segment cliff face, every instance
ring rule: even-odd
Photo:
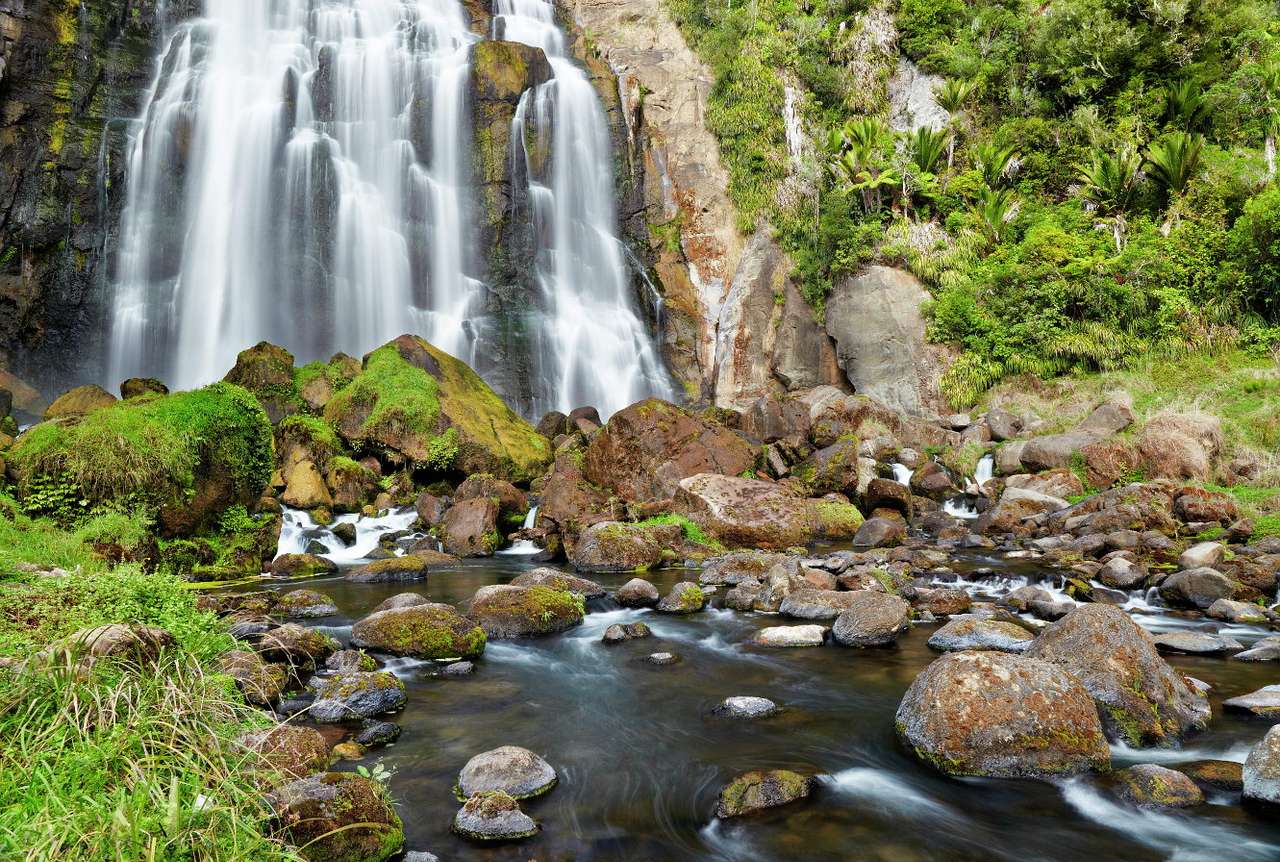
[[[139,113],[139,103],[149,83],[155,42],[163,26],[160,0],[0,0],[0,363],[43,389],[92,376],[105,334],[105,289],[112,247],[123,198],[127,121]],[[192,13],[199,0],[170,2],[163,13],[171,20]]]

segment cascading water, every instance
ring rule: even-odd
[[[238,351],[264,338],[283,345],[305,362],[341,350],[357,355],[405,331],[416,331],[443,349],[475,365],[489,303],[482,262],[473,253],[476,222],[467,88],[472,34],[458,0],[205,0],[204,16],[177,26],[161,55],[143,115],[133,126],[129,155],[129,184],[115,271],[115,300],[107,383],[132,375],[156,376],[183,388],[217,379],[232,365]],[[535,394],[520,405],[526,413],[594,404],[605,415],[647,394],[671,394],[646,329],[631,307],[629,275],[616,234],[610,144],[601,106],[585,75],[567,57],[550,5],[536,0],[499,0],[494,32],[546,50],[556,78],[527,95],[529,126],[552,139],[549,176],[532,198],[542,312],[529,326],[534,347],[523,388]]]

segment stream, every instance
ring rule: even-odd
[[[408,707],[392,718],[404,728],[399,743],[367,754],[395,772],[389,783],[404,822],[408,849],[429,850],[448,860],[635,860],[852,859],[889,860],[968,859],[1280,860],[1280,825],[1241,807],[1236,794],[1208,794],[1208,804],[1184,812],[1140,811],[1119,803],[1088,776],[1064,782],[946,778],[917,762],[896,742],[892,721],[900,699],[918,672],[938,655],[925,644],[938,624],[918,624],[891,649],[858,650],[832,646],[776,651],[745,645],[757,628],[788,622],[771,615],[721,610],[718,594],[706,611],[685,618],[619,608],[608,599],[591,601],[584,625],[542,640],[491,641],[470,677],[444,678],[433,663],[395,658],[386,665],[407,684]],[[561,781],[548,795],[521,804],[544,828],[537,837],[518,843],[479,847],[449,832],[458,804],[451,791],[459,770],[471,756],[503,744],[521,745],[543,755],[558,771]],[[1177,669],[1211,684],[1215,717],[1208,731],[1188,739],[1181,750],[1112,749],[1116,767],[1152,761],[1168,765],[1207,757],[1240,761],[1268,727],[1266,721],[1221,711],[1221,700],[1276,681],[1274,667],[1213,657],[1173,656]],[[333,596],[342,614],[311,623],[346,644],[352,623],[386,598],[409,589],[458,606],[483,585],[506,582],[535,564],[520,556],[500,556],[433,571],[425,584],[353,584],[339,575],[271,585],[285,591],[305,586]],[[738,772],[769,766],[821,774],[813,799],[758,817],[722,822],[712,817],[718,790]],[[1029,582],[1056,588],[1053,575],[1028,561],[984,552],[957,552],[951,564],[973,597],[990,600]],[[783,707],[781,714],[758,722],[716,718],[710,712],[725,696],[766,696]],[[1151,631],[1205,624],[1170,614],[1136,593],[1126,608]],[[653,637],[606,647],[599,638],[607,625],[639,620],[652,627]],[[683,568],[650,573],[660,592],[699,573]],[[1246,645],[1269,633],[1258,627],[1223,627]],[[642,657],[657,651],[674,651],[681,659],[673,666],[651,666]],[[609,589],[622,585],[630,574],[595,576]]]

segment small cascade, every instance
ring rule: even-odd
[[[975,474],[964,482],[964,493],[955,496],[943,503],[943,512],[953,517],[963,519],[976,519],[979,515],[975,500],[984,496],[984,485],[994,477],[994,457],[990,453],[981,457],[975,466]]]
[[[417,519],[417,512],[411,508],[392,509],[375,517],[366,517],[356,514],[340,515],[328,526],[319,526],[306,511],[284,508],[283,521],[276,555],[305,553],[312,542],[317,542],[326,549],[321,555],[340,565],[365,561],[378,546],[382,537],[389,533],[408,530]],[[344,522],[355,525],[356,535],[354,543],[348,546],[334,534],[333,527]]]
[[[901,463],[896,462],[891,465],[895,481],[903,485],[909,486],[911,478],[915,471]]]
[[[508,548],[496,552],[501,555],[525,556],[541,553],[542,549],[532,541],[527,539],[519,539]],[[535,526],[538,507],[533,505],[528,512],[522,524],[522,530],[530,530]]]
[[[994,456],[990,454],[986,454],[981,457],[976,465],[973,480],[974,484],[980,489],[989,481],[994,477]]]
[[[967,520],[975,519],[980,516],[972,500],[964,495],[959,495],[945,501],[942,506],[942,510],[945,514],[955,518]]]

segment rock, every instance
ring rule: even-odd
[[[655,652],[645,657],[646,663],[657,666],[669,666],[678,663],[680,659],[676,654],[669,652]]]
[[[520,810],[519,803],[509,795],[500,791],[476,794],[468,799],[456,815],[452,825],[453,831],[466,838],[477,841],[509,841],[531,837],[539,832],[539,826],[534,820]],[[491,43],[482,41],[476,43],[476,47]]]
[[[430,604],[429,599],[419,593],[405,592],[392,596],[378,604],[370,613],[374,614],[384,610]]]
[[[1240,590],[1240,585],[1214,569],[1206,567],[1202,567],[1177,572],[1164,579],[1159,586],[1160,596],[1173,606],[1184,607],[1209,608],[1219,599],[1232,599]]]
[[[949,471],[936,461],[929,459],[915,469],[910,478],[910,489],[915,493],[936,501],[942,501],[956,494],[960,489],[956,485]]]
[[[751,640],[756,646],[768,647],[819,647],[824,643],[826,629],[822,626],[814,624],[805,625],[765,627],[759,630]]]
[[[1280,660],[1280,636],[1274,636],[1260,639],[1249,649],[1231,656],[1232,660],[1247,661],[1273,661]]]
[[[1215,523],[1225,526],[1239,518],[1239,510],[1233,498],[1228,494],[1210,491],[1197,487],[1184,487],[1177,491],[1173,506],[1173,513],[1186,523]]]
[[[593,581],[547,567],[542,567],[522,573],[511,581],[509,585],[525,587],[541,586],[560,591],[577,593],[588,599],[604,597],[608,591],[601,585]]]
[[[1239,762],[1220,760],[1201,760],[1178,764],[1176,768],[1202,786],[1233,792],[1241,792],[1243,784],[1243,765]]]
[[[1053,602],[1053,595],[1042,588],[1031,586],[1024,586],[1013,590],[999,601],[1000,604],[1020,612],[1027,611],[1031,602]]]
[[[456,790],[461,798],[471,797],[479,793],[502,792],[518,800],[539,796],[549,791],[557,782],[557,773],[543,758],[524,748],[512,745],[505,745],[472,757],[461,770]]]
[[[447,552],[462,557],[480,557],[491,556],[502,545],[502,538],[497,529],[499,506],[493,499],[485,497],[457,502],[446,511],[442,523],[443,544]]]
[[[335,745],[331,751],[331,753],[336,760],[340,760],[353,761],[362,759],[367,752],[364,746],[352,740],[348,740]]]
[[[657,604],[656,611],[663,613],[681,615],[695,613],[702,610],[706,605],[706,596],[700,587],[692,582],[686,581],[677,583]]]
[[[1161,651],[1194,654],[1209,654],[1236,651],[1243,649],[1241,644],[1233,639],[1201,632],[1183,631],[1172,631],[1155,635],[1153,641]]]
[[[614,594],[615,601],[624,607],[634,608],[639,607],[651,607],[658,603],[660,596],[656,587],[648,581],[640,578],[632,578],[620,587]]]
[[[102,659],[110,659],[136,666],[154,665],[163,652],[177,643],[175,637],[166,629],[138,624],[111,624],[82,629],[56,642],[41,652],[42,657],[64,652],[84,665],[91,665]]]
[[[314,509],[318,507],[332,507],[333,500],[321,473],[312,460],[301,460],[291,467],[285,476],[286,488],[280,499],[286,505],[301,509]]]
[[[675,498],[683,480],[702,474],[736,477],[755,465],[755,448],[729,429],[663,401],[650,399],[630,406],[614,414],[604,428],[592,438],[585,455],[585,473],[588,480],[599,486],[612,489],[625,500],[646,502]]]
[[[779,608],[779,614],[799,619],[828,621],[833,620],[845,611],[858,605],[859,592],[830,590],[801,589],[790,593],[783,600]]]
[[[712,711],[714,715],[722,717],[751,720],[769,717],[779,712],[779,707],[772,701],[763,697],[749,696],[733,696],[725,699]]]
[[[309,716],[317,722],[328,723],[363,719],[400,709],[407,701],[403,682],[390,672],[384,671],[361,672],[338,672],[328,677],[318,678],[312,682],[312,688],[316,694],[316,699],[309,712]]]
[[[1085,431],[1078,430],[1060,434],[1040,436],[1027,440],[1018,453],[1020,464],[1024,469],[1035,472],[1070,467],[1073,459],[1084,447],[1098,440],[1101,435]]]
[[[675,500],[676,508],[728,546],[779,549],[804,544],[809,538],[813,528],[813,516],[805,501],[778,485],[758,480],[707,473],[702,473],[680,480]]]
[[[1161,658],[1151,637],[1123,611],[1113,606],[1085,603],[1042,632],[1025,655],[1054,663],[1078,678],[1097,704],[1109,733],[1133,746],[1171,743],[1191,728],[1202,728],[1211,716],[1207,699]]]
[[[503,639],[544,636],[561,632],[580,624],[584,616],[584,605],[581,596],[543,586],[526,587],[511,585],[491,585],[479,589],[470,603],[469,614],[491,639]]]
[[[560,435],[569,433],[568,417],[562,412],[553,410],[545,413],[534,429],[540,434],[552,440]]]
[[[447,510],[448,505],[445,499],[424,491],[415,500],[415,510],[424,524],[430,527],[441,523]]]
[[[1252,748],[1245,762],[1242,773],[1242,794],[1245,799],[1272,804],[1280,804],[1280,724],[1269,729],[1261,741]]]
[[[872,647],[892,644],[910,627],[911,611],[910,605],[899,596],[868,590],[861,590],[850,593],[854,598],[849,608],[837,617],[832,628],[832,637],[837,643],[852,647]]]
[[[1257,716],[1274,720],[1280,720],[1280,685],[1269,685],[1251,693],[1231,698],[1223,701],[1224,708],[1250,712]]]
[[[605,573],[614,572],[641,571],[659,566],[663,558],[664,545],[657,538],[661,531],[634,524],[607,521],[591,525],[580,534],[571,558],[574,567],[580,571]]]
[[[313,669],[337,649],[337,643],[332,639],[319,632],[295,623],[286,623],[263,633],[257,649],[267,659],[273,661],[283,661],[301,669]]]
[[[344,649],[336,652],[327,658],[323,664],[326,669],[336,671],[372,671],[377,669],[377,663],[371,656],[360,650]]]
[[[1151,478],[1192,479],[1206,481],[1212,477],[1214,460],[1222,448],[1223,436],[1220,419],[1206,414],[1160,414],[1149,419],[1138,436],[1137,448],[1143,460],[1146,475]]]
[[[127,379],[120,384],[121,398],[126,400],[151,395],[165,395],[169,392],[168,387],[155,378],[140,378],[136,377]]]
[[[825,314],[826,331],[836,340],[838,362],[854,389],[883,403],[894,411],[919,416],[932,412],[939,401],[938,378],[943,368],[937,350],[926,343],[925,324],[919,307],[930,298],[928,292],[914,276],[904,270],[881,266],[871,266],[855,277],[838,280],[827,300]]]
[[[897,711],[896,724],[899,735],[923,761],[948,774],[999,777],[1057,777],[1109,766],[1110,752],[1093,702],[1084,687],[1071,675],[1047,661],[1004,653],[963,651],[945,654],[923,670],[907,691]]]
[[[787,555],[760,551],[738,551],[707,561],[699,578],[699,584],[710,586],[736,585],[744,580],[759,580],[766,576],[773,566],[788,559]]]
[[[835,493],[855,496],[860,491],[858,445],[855,439],[842,439],[829,446],[817,450],[803,462],[792,469],[791,474],[804,482],[808,495]]]
[[[1125,404],[1110,402],[1099,405],[1077,426],[1079,430],[1106,436],[1117,433],[1130,425],[1134,420],[1132,409]]]
[[[1096,579],[1105,585],[1125,590],[1135,589],[1145,582],[1149,574],[1146,566],[1125,557],[1115,557],[1105,563],[1096,575]]]
[[[749,815],[796,802],[810,795],[812,779],[790,770],[773,769],[769,770],[755,770],[739,775],[720,791],[715,816],[724,819]]]
[[[910,489],[894,480],[878,478],[871,480],[864,495],[865,508],[869,511],[874,511],[881,508],[896,510],[905,518],[910,518],[912,513],[912,502]]]
[[[929,638],[928,647],[942,651],[975,650],[991,650],[1010,653],[1023,653],[1035,639],[1032,634],[1017,624],[996,620],[985,620],[973,618],[953,618]]]
[[[285,666],[278,664],[268,664],[256,653],[238,650],[232,650],[219,657],[217,667],[220,672],[226,674],[234,679],[246,702],[259,706],[268,707],[279,699],[288,681],[288,674]]]
[[[995,450],[995,466],[997,474],[1006,476],[1019,473],[1024,469],[1021,460],[1021,453],[1025,446],[1025,441],[1006,442]]]
[[[267,801],[287,840],[296,847],[306,847],[306,858],[320,862],[384,862],[400,852],[404,844],[402,824],[378,782],[350,773],[329,772],[310,776],[290,782],[267,795]]]
[[[1190,547],[1181,554],[1178,561],[1180,567],[1184,569],[1194,569],[1204,567],[1215,567],[1225,559],[1225,548],[1220,542],[1204,541]]]
[[[299,589],[283,594],[280,598],[278,608],[291,618],[315,618],[335,615],[339,612],[336,604],[329,596],[313,590]]]
[[[590,433],[600,428],[604,424],[597,409],[592,406],[582,406],[572,409],[567,418],[570,431],[578,430],[584,433]]]
[[[399,557],[391,557],[373,561],[348,572],[345,577],[349,581],[356,583],[396,583],[425,581],[431,565],[426,557],[416,554],[406,554]]]
[[[523,515],[528,512],[529,506],[525,494],[509,482],[484,473],[469,475],[458,487],[454,495],[455,503],[480,498],[492,498],[497,500],[501,514],[514,515]]]
[[[550,443],[512,410],[467,365],[416,336],[402,335],[364,357],[361,372],[325,405],[324,418],[342,438],[357,448],[378,448],[398,454],[409,461],[439,471],[452,469],[464,474],[487,473],[511,482],[527,482],[542,474],[551,456]]]
[[[972,604],[972,600],[968,593],[962,589],[948,588],[940,588],[920,592],[915,601],[915,605],[919,611],[926,611],[937,616],[948,616],[968,613]]]
[[[235,740],[237,745],[254,755],[255,759],[251,765],[256,771],[269,773],[271,782],[282,776],[288,779],[297,779],[325,769],[329,762],[329,748],[323,736],[313,728],[284,724],[278,724],[267,728],[245,732]]]
[[[450,677],[460,677],[467,676],[473,673],[474,669],[474,664],[470,661],[455,661],[446,665],[441,672],[443,676]]]
[[[484,630],[472,620],[461,615],[452,606],[441,604],[427,604],[397,607],[373,613],[352,625],[352,646],[382,651],[396,655],[408,655],[432,660],[459,657],[469,658],[480,655],[484,649],[486,638]]]
[[[1084,493],[1083,485],[1078,477],[1070,470],[1058,469],[1035,475],[1023,474],[1009,476],[1006,482],[1006,487],[1035,492],[1050,497],[1065,501],[1065,498],[1079,496]]]
[[[283,554],[275,558],[272,562],[270,568],[271,573],[278,577],[301,577],[335,573],[338,569],[337,565],[327,558],[313,554],[302,553],[300,554]]]
[[[1203,793],[1192,779],[1181,772],[1155,764],[1140,764],[1116,772],[1118,796],[1142,808],[1181,808],[1194,806],[1204,803]]]
[[[612,645],[634,639],[644,638],[651,636],[651,631],[645,623],[639,622],[628,624],[614,624],[607,627],[602,636],[602,642],[608,645]]]
[[[898,544],[906,535],[906,524],[901,520],[882,517],[870,517],[858,529],[851,542],[856,546],[861,547],[882,547]]]
[[[984,420],[994,441],[1001,442],[1016,437],[1022,428],[1022,420],[1009,412],[998,408],[992,408],[985,413]]]
[[[93,383],[74,388],[64,393],[54,400],[44,412],[43,417],[45,421],[56,419],[78,417],[108,407],[117,402],[117,398]]]

